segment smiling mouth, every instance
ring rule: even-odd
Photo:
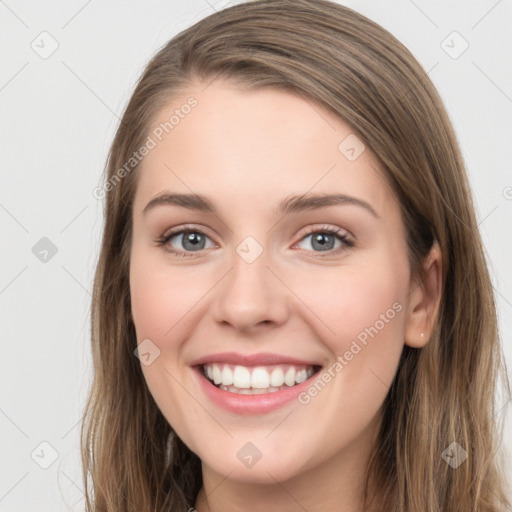
[[[218,363],[209,363],[202,365],[202,374],[211,384],[224,391],[245,395],[251,395],[271,393],[290,388],[306,381],[319,371],[320,367],[313,365],[304,365],[282,364],[263,366],[246,366]]]

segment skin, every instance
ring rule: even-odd
[[[194,507],[199,511],[252,511],[343,510],[348,512],[362,510],[360,496],[366,464],[375,444],[382,404],[393,379],[404,344],[419,348],[427,343],[439,304],[441,265],[440,249],[435,245],[425,263],[428,279],[425,288],[412,279],[407,258],[405,232],[398,203],[383,177],[378,161],[367,147],[355,161],[349,161],[337,146],[354,131],[347,124],[320,106],[297,95],[274,89],[246,90],[219,79],[207,86],[197,83],[162,109],[153,125],[158,127],[193,94],[199,104],[143,159],[133,206],[133,233],[130,270],[132,314],[139,343],[148,338],[160,349],[160,356],[142,370],[157,405],[185,444],[201,458],[204,484]],[[358,334],[374,324],[395,302],[403,307],[306,406],[295,401],[264,415],[237,415],[219,408],[207,398],[189,364],[196,358],[225,350],[247,354],[271,352],[319,362],[326,368],[347,351]],[[276,205],[290,194],[341,193],[364,200],[371,205],[379,217],[352,203],[280,216],[275,211]],[[154,241],[183,224],[192,224],[207,235],[206,247],[188,257],[175,257]],[[143,214],[145,204],[162,192],[203,194],[215,205],[216,213],[201,212],[174,205],[159,206]],[[336,228],[356,244],[339,252],[318,250],[305,228]],[[236,247],[250,234],[264,250],[250,265],[236,253]],[[250,441],[263,456],[249,469],[237,458],[237,452]],[[177,236],[166,244],[184,252],[182,237]]]

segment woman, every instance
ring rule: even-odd
[[[94,498],[86,486],[88,511],[368,510],[405,511],[505,510],[508,504],[499,464],[493,394],[502,367],[494,301],[462,158],[450,123],[436,90],[412,55],[389,32],[350,9],[325,1],[260,0],[235,6],[208,17],[176,36],[149,62],[124,113],[108,158],[103,241],[95,279],[92,321],[94,380],[82,433],[85,485],[90,477]]]

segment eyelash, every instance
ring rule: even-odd
[[[325,252],[329,256],[337,254],[341,251],[354,247],[355,243],[346,235],[340,233],[341,229],[325,226],[320,228],[309,228],[302,236],[297,243],[299,243],[312,234],[327,234],[335,237],[342,242],[342,246]],[[209,238],[207,234],[200,229],[187,225],[160,237],[154,240],[158,246],[165,246],[171,239],[177,235],[189,233],[197,233]],[[192,257],[196,255],[195,253],[200,251],[182,251],[166,247],[164,249],[174,257]],[[320,257],[325,257],[319,254],[324,251],[311,251],[320,255]]]

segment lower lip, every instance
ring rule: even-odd
[[[224,409],[237,414],[254,415],[267,413],[276,410],[297,398],[300,393],[304,391],[311,385],[311,381],[317,377],[317,372],[304,382],[285,389],[269,393],[250,395],[243,395],[222,390],[211,383],[202,373],[202,368],[195,368],[201,387],[210,400],[220,407]]]

